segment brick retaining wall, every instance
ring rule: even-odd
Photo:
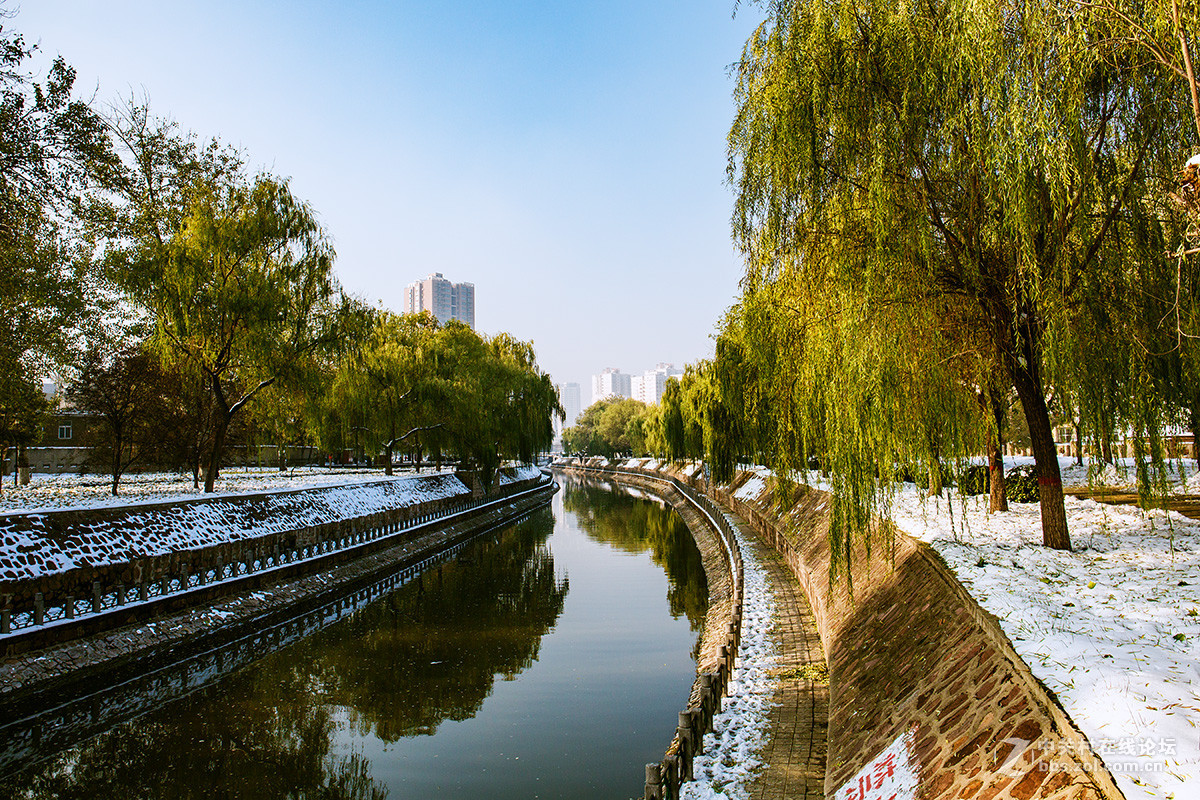
[[[829,586],[828,494],[801,487],[788,499],[769,488],[750,504],[733,497],[734,487],[710,492],[746,517],[783,554],[804,587],[816,615],[829,668],[831,693],[826,794],[828,798],[886,747],[907,731],[915,731],[913,753],[920,768],[922,795],[926,800],[1013,800],[1124,797],[1090,746],[1049,692],[1030,672],[994,619],[979,606],[930,547],[892,529],[880,532],[870,560],[861,542],[856,545],[850,595],[845,579]],[[1022,749],[1019,740],[1039,744]]]
[[[1031,673],[992,616],[980,607],[930,547],[894,530],[880,531],[869,560],[860,542],[856,546],[850,593],[845,580],[829,585],[828,494],[802,486],[786,496],[770,485],[752,501],[739,500],[733,494],[753,476],[742,472],[729,487],[709,487],[698,471],[670,469],[671,474],[706,492],[743,517],[782,554],[807,594],[815,616],[829,668],[830,708],[825,796],[833,800],[856,800],[860,786],[845,784],[899,738],[911,733],[911,751],[919,766],[921,800],[1124,800],[1111,775],[1053,696]]]

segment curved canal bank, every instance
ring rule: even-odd
[[[46,693],[73,693],[72,685],[103,683],[116,673],[151,669],[159,663],[220,645],[370,584],[382,573],[398,569],[412,571],[476,535],[515,520],[548,501],[558,486],[536,470],[499,488],[491,498],[475,498],[459,480],[438,480],[433,492],[411,480],[369,484],[366,501],[330,503],[333,520],[312,526],[313,494],[318,505],[330,491],[295,492],[107,509],[91,518],[82,513],[20,515],[7,519],[7,528],[36,526],[53,532],[39,554],[88,549],[87,539],[125,540],[130,552],[154,549],[153,534],[133,527],[155,513],[176,520],[171,539],[176,549],[124,561],[119,559],[0,583],[0,597],[11,609],[15,597],[40,598],[42,588],[59,598],[91,579],[99,596],[124,594],[123,602],[87,609],[75,618],[64,610],[80,603],[67,600],[58,619],[0,635],[5,656],[0,663],[0,709],[12,716],[25,707],[37,707]],[[208,523],[198,532],[178,519],[197,512]],[[134,575],[140,587],[157,589],[151,596],[119,588]],[[218,506],[226,527],[211,524],[211,506]],[[380,509],[390,498],[399,498],[405,505]],[[291,515],[278,513],[280,504],[298,507]],[[338,495],[356,491],[354,486],[337,488]],[[447,491],[456,484],[463,497]]]
[[[127,685],[49,711],[41,725],[2,739],[20,743],[39,758],[0,785],[0,795],[274,796],[288,786],[340,796],[441,797],[621,797],[640,792],[640,767],[668,742],[695,672],[709,593],[699,553],[680,517],[655,500],[569,485],[519,524],[473,539],[449,559],[420,571],[385,573],[347,595],[185,661],[127,679]],[[276,762],[300,766],[305,776],[268,777]],[[65,720],[74,720],[81,739],[72,744],[56,734]],[[93,724],[106,709],[127,714],[121,721]]]
[[[640,487],[663,497],[684,517],[703,551],[707,542],[711,551],[705,562],[711,581],[724,573],[741,585],[731,608],[711,607],[705,639],[715,653],[721,624],[739,632],[727,646],[736,656],[723,665],[731,668],[725,696],[687,766],[679,771],[680,740],[678,731],[662,763],[648,765],[644,797],[726,800],[733,798],[815,798],[824,796],[827,695],[823,657],[809,607],[793,576],[773,552],[763,546],[740,518],[695,491],[681,470],[650,471],[575,462],[555,465],[563,471]],[[727,554],[738,553],[738,568],[731,571]],[[728,546],[719,547],[718,528],[729,538]],[[694,689],[689,706],[700,705],[699,692]],[[697,687],[702,683],[706,664],[700,664]],[[723,595],[719,589],[713,592],[714,603]],[[689,714],[680,714],[681,730]]]
[[[1114,799],[1123,797],[1104,764],[1055,699],[1018,656],[993,617],[984,612],[930,548],[894,530],[879,531],[874,557],[856,553],[850,582],[829,583],[828,495],[812,488],[778,486],[757,471],[740,471],[730,486],[710,486],[699,464],[667,465],[645,459],[614,463],[594,458],[578,466],[633,475],[671,476],[712,497],[740,517],[785,563],[809,600],[829,671],[828,752],[823,795],[831,798],[920,797],[929,800],[968,798],[1018,800]],[[771,737],[794,735],[794,728],[776,728]],[[766,790],[754,797],[785,796]]]

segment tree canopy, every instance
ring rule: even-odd
[[[452,454],[481,470],[484,485],[490,486],[502,459],[509,458],[527,462],[552,444],[554,415],[562,416],[558,395],[548,375],[539,370],[531,343],[522,342],[505,333],[486,338],[455,319],[443,326],[429,313],[399,315],[377,310],[362,345],[347,351],[339,362],[329,397],[325,441],[346,440],[349,427],[363,434],[360,440],[375,451],[381,451],[389,475],[394,451],[403,448],[414,450],[419,462],[421,453]]]
[[[327,445],[346,443],[350,431],[369,433],[367,446],[382,448],[390,473],[393,449],[403,443],[435,451],[451,451],[480,467],[489,485],[502,458],[528,460],[551,444],[553,416],[563,414],[551,379],[537,367],[533,345],[505,334],[481,336],[464,325],[373,310],[343,292],[333,272],[334,250],[311,205],[294,194],[286,177],[247,171],[243,154],[215,138],[205,141],[150,111],[148,102],[129,98],[104,115],[73,95],[75,72],[61,57],[54,60],[44,81],[25,74],[25,64],[34,51],[20,36],[0,25],[0,313],[9,323],[0,334],[0,445],[26,445],[39,437],[48,407],[38,380],[54,372],[75,378],[74,394],[109,420],[114,494],[122,472],[145,450],[130,426],[142,428],[141,412],[172,419],[195,470],[212,492],[230,435],[268,435],[280,445],[322,437]],[[164,380],[177,386],[175,403],[160,403]]]
[[[578,452],[609,457],[620,454],[646,455],[647,451],[647,441],[650,413],[646,405],[638,400],[614,397],[600,400],[588,407],[577,419],[574,425],[564,430],[562,435],[564,450],[568,452]]]
[[[1044,537],[1050,547],[1070,547],[1047,398],[1071,387],[1072,364],[1095,370],[1088,356],[1109,345],[1131,357],[1112,368],[1125,377],[1146,371],[1118,341],[1128,332],[1104,319],[1119,311],[1112,298],[1137,293],[1135,263],[1161,265],[1161,239],[1151,178],[1166,169],[1182,120],[1166,112],[1160,76],[1140,62],[1105,57],[1090,19],[1053,0],[991,3],[943,0],[913,4],[779,0],[746,45],[738,70],[737,114],[729,136],[729,176],[738,193],[733,226],[748,265],[741,304],[722,332],[728,342],[753,339],[751,372],[769,389],[754,396],[778,414],[766,451],[785,470],[803,469],[814,456],[830,474],[834,490],[835,555],[846,555],[851,532],[865,531],[898,469],[976,453],[987,420],[973,410],[974,399],[988,385],[1011,386],[1024,410],[1037,463]],[[1128,418],[1143,429],[1161,423],[1161,416],[1145,403]],[[1108,399],[1129,387],[1109,380],[1093,400]]]
[[[41,379],[71,359],[77,332],[84,326],[94,283],[86,243],[78,241],[71,211],[83,191],[112,166],[113,156],[102,118],[74,94],[75,71],[60,57],[53,61],[43,81],[36,80],[26,72],[28,61],[35,51],[21,36],[0,24],[0,319],[0,415],[3,419],[0,446],[23,446],[38,441],[47,404],[42,396]]]

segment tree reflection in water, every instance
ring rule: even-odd
[[[370,775],[370,764],[361,754],[340,752],[336,744],[342,727],[392,743],[401,737],[433,733],[442,721],[471,718],[491,692],[496,676],[510,679],[536,661],[541,640],[561,615],[569,582],[558,578],[546,540],[553,529],[553,515],[546,509],[512,529],[466,548],[458,559],[438,567],[345,620],[265,658],[203,690],[112,729],[0,782],[1,797],[38,798],[160,797],[378,799],[388,794]]]
[[[686,615],[693,632],[702,630],[708,606],[708,588],[700,554],[682,518],[658,498],[647,495],[632,496],[618,484],[594,484],[587,479],[558,475],[563,491],[563,509],[575,514],[578,526],[594,540],[631,553],[649,552],[653,561],[664,569],[669,580],[668,600],[672,616]],[[647,496],[656,502],[645,502]]]

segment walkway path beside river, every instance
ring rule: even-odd
[[[739,520],[742,534],[754,549],[753,555],[766,573],[776,603],[775,638],[777,646],[777,672],[779,679],[769,720],[769,738],[760,757],[765,766],[750,787],[749,796],[752,800],[775,800],[782,798],[822,800],[824,795],[829,688],[824,656],[812,611],[801,586],[779,555]]]

